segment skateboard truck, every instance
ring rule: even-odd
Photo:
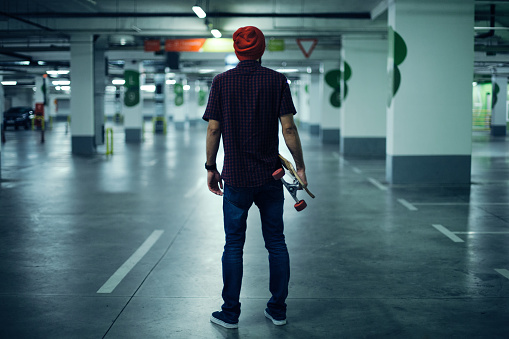
[[[273,173],[272,175],[275,180],[281,180],[283,184],[286,188],[292,197],[297,203],[293,206],[297,211],[301,211],[307,207],[306,201],[297,199],[297,191],[304,189],[312,198],[316,198],[303,184],[293,166],[291,163],[280,155],[279,154],[283,168],[280,168]],[[292,183],[287,182],[284,178],[285,172],[284,167],[288,170],[290,176],[292,177],[293,181]]]

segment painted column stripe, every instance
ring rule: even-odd
[[[97,292],[102,294],[111,293],[132,269],[144,256],[151,248],[157,241],[164,232],[163,230],[155,230],[137,250],[133,254],[124,264],[117,269],[117,270],[106,282]]]
[[[438,224],[433,224],[432,226],[434,227],[449,238],[454,242],[464,242],[464,241],[453,233],[443,226]]]

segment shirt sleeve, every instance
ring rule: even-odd
[[[285,76],[282,91],[281,103],[280,112],[280,116],[291,114],[295,115],[297,113],[292,99],[291,92]]]
[[[206,109],[202,119],[206,121],[212,120],[221,121],[221,112],[220,99],[219,82],[216,76],[212,83],[208,101]]]

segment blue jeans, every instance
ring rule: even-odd
[[[240,304],[239,299],[243,273],[243,250],[246,232],[248,211],[254,201],[260,211],[263,237],[269,254],[269,265],[270,275],[269,290],[272,295],[267,305],[272,316],[277,319],[286,319],[286,300],[288,293],[288,286],[290,274],[289,257],[283,232],[284,228],[283,219],[283,207],[284,199],[282,182],[275,180],[263,186],[252,188],[239,188],[225,185],[224,191],[223,206],[225,237],[225,244],[222,258],[223,286],[222,296],[224,301],[222,310],[227,319],[233,322],[237,321],[240,315]]]

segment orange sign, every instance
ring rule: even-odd
[[[160,40],[145,40],[144,43],[144,50],[147,52],[157,52],[161,50],[161,44]]]
[[[206,40],[207,39],[201,38],[196,39],[167,39],[165,42],[165,51],[172,52],[198,52],[203,46]]]

